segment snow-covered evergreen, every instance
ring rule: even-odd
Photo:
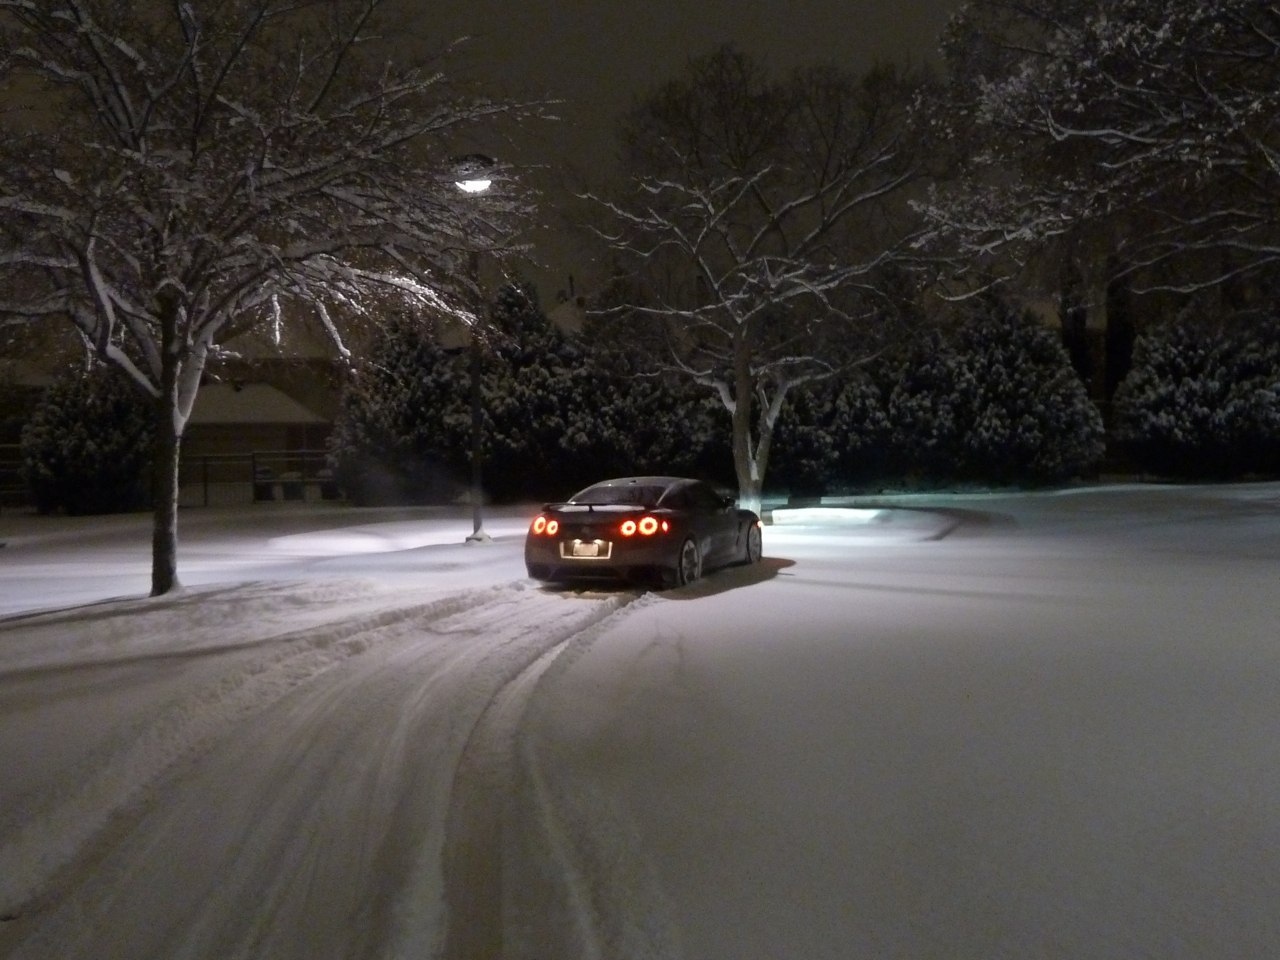
[[[150,455],[154,430],[154,404],[114,369],[95,364],[90,370],[75,369],[60,377],[44,394],[21,432],[22,476],[38,509],[43,513],[63,510],[70,515],[124,512],[146,508],[150,499],[151,464]]]
[[[697,476],[730,489],[735,485],[729,437],[729,418],[719,400],[684,380],[667,376],[611,376],[602,372],[595,395],[599,403],[589,429],[599,438],[600,462],[606,473],[614,475],[667,474]]]
[[[401,314],[388,318],[365,359],[355,368],[344,389],[329,446],[329,461],[340,485],[352,501],[359,504],[431,502],[452,499],[465,482],[470,433],[466,358],[442,349],[433,326],[411,315]]]
[[[875,369],[840,382],[829,381],[816,390],[795,391],[785,408],[775,438],[770,487],[787,490],[793,496],[844,493],[883,483],[890,478],[890,431],[882,388],[873,375]]]
[[[1018,312],[997,300],[984,299],[958,328],[947,334],[936,331],[918,345],[903,364],[886,406],[892,424],[895,453],[906,471],[931,481],[969,481],[1018,485],[1060,481],[1092,471],[1104,453],[1102,418],[1073,369],[1058,333],[1032,315]]]
[[[1133,368],[1115,395],[1115,437],[1138,467],[1146,471],[1169,476],[1230,478],[1256,472],[1273,474],[1280,470],[1280,331],[1274,317],[1242,317],[1220,321],[1192,312],[1141,333],[1135,346]]]
[[[724,413],[715,399],[685,383],[658,376],[642,376],[588,336],[576,339],[555,327],[547,318],[531,285],[517,282],[499,290],[487,320],[480,329],[482,453],[484,494],[495,501],[561,498],[590,483],[609,476],[643,473],[686,473],[731,483],[733,470],[725,438]],[[359,503],[418,502],[453,498],[467,486],[471,443],[471,344],[445,349],[433,325],[403,315],[388,324],[345,388],[330,445],[330,462],[349,497]]]
[[[581,349],[546,317],[533,284],[517,283],[504,286],[495,298],[490,317],[487,351],[490,355],[483,403],[488,415],[486,458],[492,463],[485,484],[488,493],[498,499],[561,497],[598,478],[602,467],[593,420],[599,407],[597,380]]]
[[[736,484],[730,437],[730,418],[720,398],[686,377],[663,367],[664,333],[654,321],[624,312],[604,311],[591,315],[577,339],[592,371],[592,415],[586,425],[602,472],[614,475],[668,474],[696,476],[730,488]]]
[[[793,494],[839,493],[879,486],[969,483],[1021,486],[1060,481],[1092,471],[1104,454],[1101,416],[1078,378],[1056,331],[1028,314],[1021,314],[991,297],[970,304],[968,317],[953,329],[936,326],[923,330],[906,351],[868,366],[862,375],[825,390],[796,395],[780,426],[774,480]]]

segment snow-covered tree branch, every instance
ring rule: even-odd
[[[667,328],[670,366],[717,394],[732,415],[734,456],[741,501],[758,509],[774,426],[787,393],[801,384],[828,376],[858,350],[837,342],[834,326],[873,314],[877,272],[910,256],[910,222],[903,199],[924,168],[910,144],[909,106],[921,78],[880,67],[857,79],[830,68],[804,68],[779,81],[731,46],[691,62],[687,76],[659,88],[623,122],[631,189],[625,196],[596,197],[612,225],[600,233],[636,279],[626,288],[636,293],[619,309]]]
[[[180,440],[206,366],[228,340],[257,328],[277,331],[289,320],[311,312],[345,352],[333,311],[366,312],[392,297],[465,313],[467,272],[457,269],[460,251],[505,248],[529,206],[511,179],[482,197],[460,195],[453,159],[475,141],[464,139],[502,115],[537,114],[537,107],[464,95],[449,85],[436,62],[395,63],[375,32],[387,0],[226,0],[217,4],[141,3],[119,0],[0,0],[0,92],[11,105],[0,122],[0,271],[6,292],[0,302],[4,317],[71,322],[94,353],[121,368],[157,401],[158,431],[154,593],[175,587],[177,462]]]
[[[935,225],[934,238],[959,244],[963,255],[1022,254],[1067,233],[1090,228],[1103,236],[1111,254],[1141,274],[1140,286],[1191,292],[1245,276],[1258,279],[1274,273],[1280,239],[1274,199],[1280,187],[1280,8],[1268,0],[1118,0],[1108,3],[1050,0],[974,0],[952,21],[946,43],[953,91],[942,117],[952,140],[965,146],[965,175],[920,205]]]

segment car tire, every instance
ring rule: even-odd
[[[743,561],[743,565],[751,565],[760,561],[762,557],[762,534],[759,523],[752,521],[747,530]]]
[[[691,538],[686,538],[679,550],[676,567],[671,572],[669,579],[669,585],[678,587],[687,585],[699,579],[702,573],[702,558],[701,553],[695,540]]]

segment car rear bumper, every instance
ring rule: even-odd
[[[526,545],[525,558],[527,573],[533,579],[549,582],[597,581],[614,582],[635,581],[652,579],[663,571],[673,569],[676,562],[676,549],[666,540],[652,543],[613,540],[607,556],[574,557],[568,541],[548,538],[531,539]]]

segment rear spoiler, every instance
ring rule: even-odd
[[[546,503],[542,509],[549,512],[569,511],[574,512],[585,511],[591,513],[608,510],[608,512],[633,511],[645,512],[656,508],[648,505],[628,503],[596,504],[580,504],[569,502]]]

